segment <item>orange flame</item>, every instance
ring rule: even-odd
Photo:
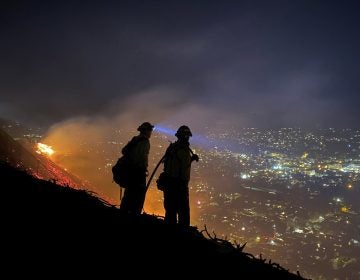
[[[37,146],[37,150],[36,152],[40,154],[44,154],[45,155],[50,156],[56,152],[52,149],[52,147],[42,143],[38,143]]]

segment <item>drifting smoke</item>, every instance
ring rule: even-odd
[[[138,134],[137,127],[146,120],[156,125],[168,126],[175,129],[184,124],[189,125],[195,135],[203,131],[206,126],[223,128],[224,120],[227,119],[227,125],[234,125],[237,120],[230,124],[231,116],[219,112],[215,114],[213,108],[191,104],[189,100],[181,100],[175,96],[183,96],[172,89],[166,88],[159,89],[138,94],[121,102],[116,99],[103,116],[73,118],[54,125],[49,129],[43,142],[53,147],[56,151],[52,158],[58,164],[78,176],[88,181],[93,185],[97,186],[97,191],[99,195],[115,204],[119,204],[119,187],[112,182],[111,167],[120,155],[121,148],[134,136]],[[151,146],[149,161],[149,172],[151,173],[158,161],[162,156],[169,142],[175,140],[175,135],[163,135],[156,127],[153,136],[150,140]],[[145,211],[150,213],[163,214],[162,194],[156,189],[154,179],[146,197]],[[191,141],[192,146],[197,145]]]

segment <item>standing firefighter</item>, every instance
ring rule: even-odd
[[[194,154],[190,148],[189,139],[192,135],[192,134],[188,126],[182,125],[177,131],[175,135],[178,139],[176,142],[170,144],[166,151],[164,159],[164,172],[169,179],[169,184],[163,189],[164,193],[165,223],[166,222],[170,224],[175,224],[177,223],[184,226],[190,226],[190,220],[189,191],[188,185],[190,178],[190,174],[191,164],[194,160],[198,161],[199,157],[195,154]]]
[[[122,212],[136,215],[140,215],[144,204],[146,192],[146,180],[148,163],[148,159],[150,148],[150,139],[154,126],[148,122],[144,122],[136,129],[140,132],[138,136],[134,136],[122,150],[122,154],[128,158],[132,167],[131,176],[130,181],[128,185],[125,189],[124,197],[121,201],[120,209]]]

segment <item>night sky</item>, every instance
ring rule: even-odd
[[[360,1],[338,1],[195,1],[27,1],[5,0],[0,3],[0,117],[16,120],[34,125],[50,125],[76,118],[102,118],[110,121],[125,112],[142,119],[158,123],[173,122],[175,126],[196,121],[199,126],[217,123],[246,127],[250,126],[264,128],[289,127],[318,128],[326,127],[357,128],[360,122],[359,104],[360,94]]]

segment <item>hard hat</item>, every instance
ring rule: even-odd
[[[190,136],[191,138],[192,134],[189,127],[185,125],[181,125],[183,126],[180,126],[175,135],[175,136],[179,137],[184,136]]]
[[[154,126],[150,123],[149,122],[145,122],[141,124],[137,129],[137,130],[141,132],[146,131],[153,130]]]

